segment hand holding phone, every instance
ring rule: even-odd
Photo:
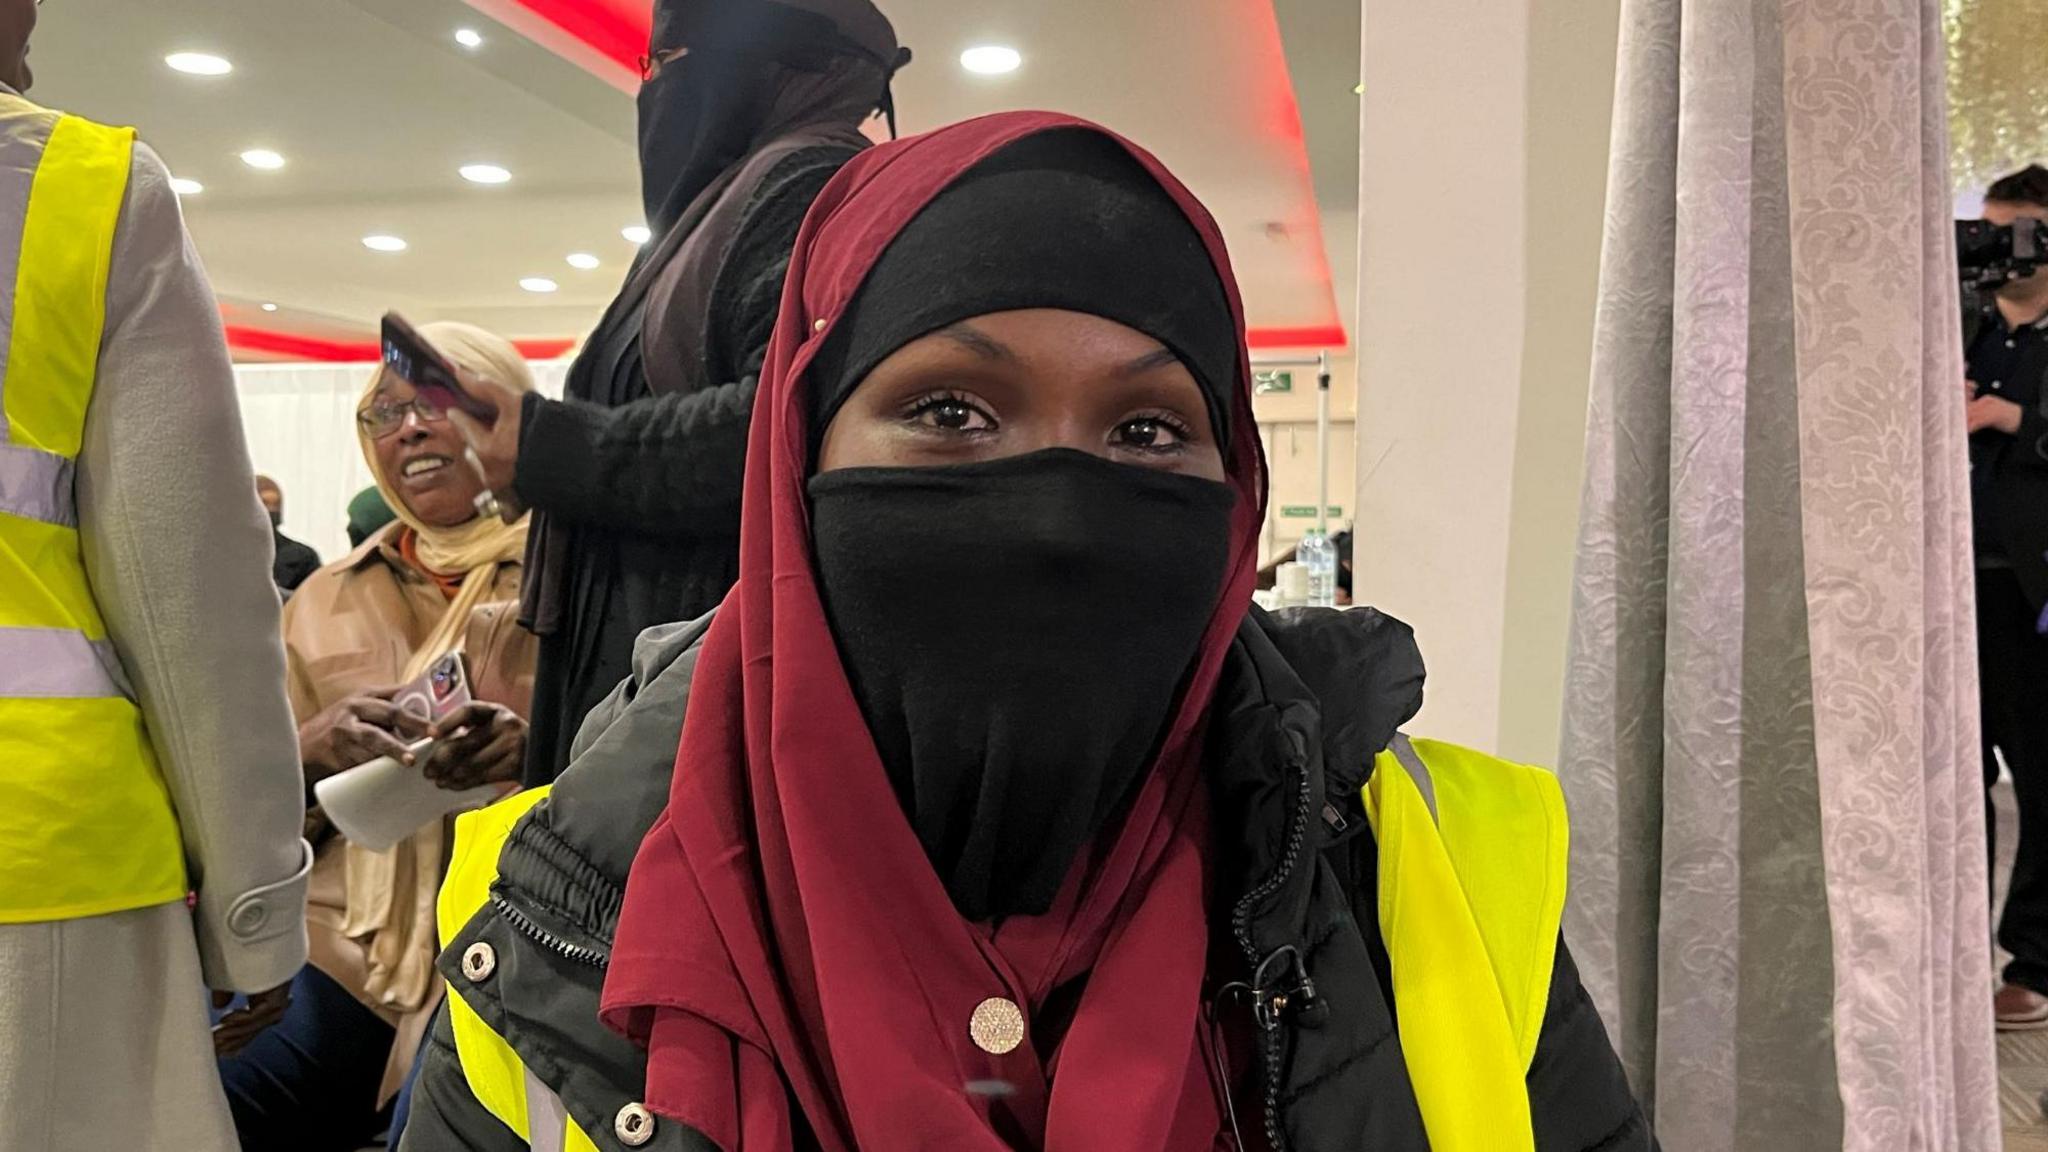
[[[422,674],[398,689],[392,696],[392,705],[418,722],[418,731],[424,731],[437,721],[470,703],[473,699],[464,658],[460,652],[451,652],[440,657]]]
[[[411,385],[421,401],[441,412],[459,411],[486,427],[495,423],[500,415],[497,406],[472,392],[464,383],[459,369],[429,345],[409,323],[396,312],[386,312],[381,324],[381,345],[383,362],[389,370]]]

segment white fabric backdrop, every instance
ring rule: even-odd
[[[1625,0],[1561,775],[1573,810],[1572,900],[1566,932],[1665,1146],[1675,1152],[1836,1149],[1846,1152],[1988,1152],[1999,1145],[1994,1054],[1957,291],[1944,132],[1940,0]]]
[[[370,364],[238,365],[235,370],[247,441],[256,470],[277,480],[286,495],[284,532],[314,547],[327,562],[347,553],[346,507],[349,500],[372,481],[359,449],[354,428],[355,404],[372,368]],[[568,368],[567,360],[532,363],[539,390],[550,397],[560,397]]]

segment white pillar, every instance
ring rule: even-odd
[[[1414,624],[1429,668],[1428,703],[1415,731],[1543,763],[1555,760],[1606,161],[1618,0],[1365,0],[1362,65],[1356,588],[1358,597]]]

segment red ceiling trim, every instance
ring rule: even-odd
[[[551,360],[561,357],[577,344],[577,340],[566,338],[536,338],[516,340],[512,341],[523,357],[529,360]]]
[[[647,0],[467,0],[470,6],[629,94],[637,92],[640,85],[639,58],[647,51],[652,21],[652,4]]]
[[[381,354],[379,344],[373,340],[336,340],[241,325],[227,325],[225,329],[230,350],[237,353],[253,353],[304,362],[359,363],[378,361]],[[514,347],[528,360],[548,360],[560,357],[577,343],[568,337],[513,340]]]
[[[374,341],[342,341],[237,325],[227,325],[225,329],[230,351],[260,353],[294,360],[316,362],[368,362],[380,359],[379,345]]]
[[[1282,327],[1253,327],[1248,334],[1248,346],[1254,350],[1299,349],[1335,350],[1347,347],[1349,341],[1343,325],[1334,323],[1325,325]]]

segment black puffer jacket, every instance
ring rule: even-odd
[[[1421,704],[1422,665],[1407,627],[1370,611],[1254,614],[1241,629],[1213,706],[1211,780],[1223,832],[1212,956],[1229,958],[1215,982],[1261,983],[1272,992],[1291,991],[1312,977],[1318,995],[1314,1011],[1252,1022],[1249,1004],[1235,997],[1218,1011],[1246,1014],[1225,1026],[1256,1037],[1263,1108],[1241,1117],[1245,1147],[1284,1152],[1402,1152],[1428,1148],[1400,1048],[1375,908],[1376,856],[1358,796],[1375,757]],[[644,1080],[644,1055],[598,1022],[596,1011],[628,867],[665,801],[702,622],[651,631],[636,650],[635,675],[586,724],[572,768],[511,836],[489,905],[473,918],[442,958],[442,970],[468,1005],[513,1046],[600,1148],[623,1148],[614,1129],[622,1111],[636,1107]],[[1655,1146],[1596,1013],[1561,943],[1547,1013],[1529,1081],[1537,1148],[1543,1152],[1631,1152]],[[443,1012],[426,1059],[401,1152],[512,1151],[524,1146],[475,1102],[466,1087]],[[718,1152],[709,1141],[680,1124],[658,1120],[647,1148]],[[465,980],[459,958],[477,942],[489,943],[497,962],[487,981]]]

